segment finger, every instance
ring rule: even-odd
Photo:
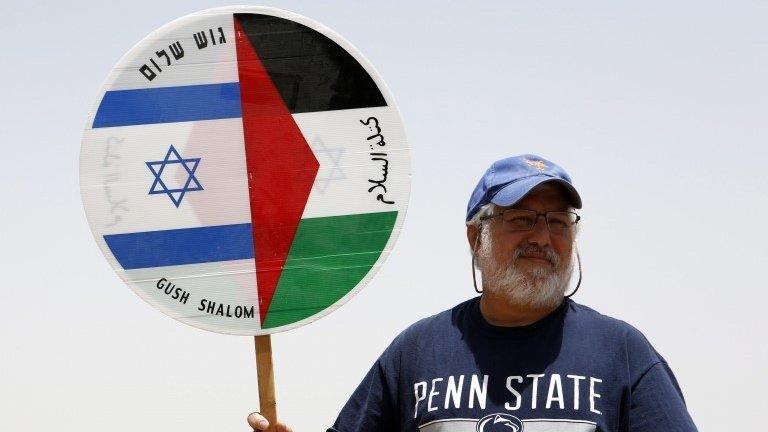
[[[281,422],[277,422],[275,432],[293,432],[291,428],[285,424]]]
[[[269,422],[261,414],[257,412],[252,412],[254,413],[249,414],[247,418],[248,423],[254,430],[258,431],[262,431],[266,430],[269,426]]]

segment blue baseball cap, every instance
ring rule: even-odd
[[[467,208],[466,221],[470,220],[484,204],[492,203],[505,207],[514,205],[529,193],[532,189],[541,184],[549,182],[561,185],[575,208],[580,209],[582,205],[581,198],[572,184],[570,176],[559,166],[539,156],[531,154],[527,154],[507,158],[494,162],[480,179],[469,200]]]

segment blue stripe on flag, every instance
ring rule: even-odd
[[[251,223],[238,224],[131,233],[105,235],[104,239],[119,263],[125,270],[155,267],[246,259],[252,259],[254,255]]]
[[[228,83],[140,89],[107,91],[100,104],[93,123],[94,128],[137,125],[231,118],[242,117],[239,83]]]

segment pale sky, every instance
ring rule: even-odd
[[[279,415],[298,431],[324,430],[389,341],[411,323],[474,296],[464,226],[465,204],[478,178],[493,160],[518,153],[537,153],[566,167],[584,201],[580,246],[585,278],[575,300],[638,327],[670,364],[681,385],[691,413],[701,431],[750,430],[760,424],[768,382],[764,268],[767,258],[768,122],[768,4],[764,2],[487,2],[482,4],[434,2],[322,2],[286,1],[267,4],[296,12],[329,26],[357,47],[383,76],[398,104],[412,151],[413,177],[410,205],[404,228],[388,262],[367,287],[339,310],[302,328],[272,336]],[[78,184],[80,142],[85,120],[105,77],[121,56],[151,31],[181,16],[226,2],[0,2],[3,20],[1,132],[3,149],[0,190],[7,203],[0,208],[0,260],[5,263],[0,330],[0,430],[123,431],[145,430],[248,431],[244,416],[259,407],[252,338],[209,333],[179,323],[148,306],[118,279],[96,246],[84,216]]]

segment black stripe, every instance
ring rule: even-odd
[[[360,64],[344,49],[327,37],[308,27],[286,19],[260,14],[234,14],[244,31],[291,113],[295,113],[386,106],[384,98],[374,81]]]

